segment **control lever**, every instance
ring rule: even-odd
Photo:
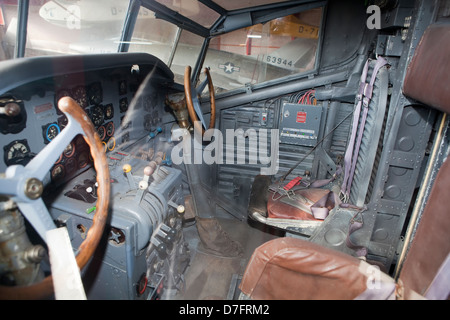
[[[167,256],[167,247],[165,243],[157,239],[156,237],[152,236],[151,239],[151,243],[155,246],[158,253],[161,259],[165,259]]]
[[[148,188],[149,183],[149,179],[153,171],[151,167],[150,166],[146,166],[144,169],[143,181],[142,179],[139,183],[139,189],[144,190]]]
[[[168,250],[171,251],[173,247],[173,242],[175,238],[173,235],[173,233],[168,233],[164,231],[161,229],[160,228],[157,232],[157,236],[165,243]]]
[[[138,190],[135,197],[135,201],[140,202],[145,192],[149,186],[149,180],[152,175],[157,172],[162,160],[163,152],[158,152],[155,159],[149,162],[149,164],[144,169],[143,179],[138,183]],[[135,189],[134,188],[134,180],[131,174],[131,166],[127,165],[124,165],[124,171],[127,175],[128,180],[131,188]],[[130,179],[131,176],[131,180]],[[131,185],[130,182],[131,181]]]
[[[0,115],[3,114],[10,117],[14,117],[20,114],[21,110],[19,105],[17,103],[13,102],[8,102],[4,107],[0,107]]]
[[[153,170],[150,166],[146,166],[144,169],[144,172],[143,179],[139,182],[138,187],[139,188],[135,196],[135,201],[139,202],[141,201],[145,191],[146,191],[149,185],[149,179],[153,172]]]
[[[136,188],[133,176],[131,172],[132,168],[131,165],[127,164],[125,164],[122,168],[124,172],[126,175],[130,189],[130,190],[134,190]]]
[[[185,211],[185,207],[183,205],[179,205],[170,200],[169,199],[168,203],[171,207],[175,208],[179,214],[183,214]]]
[[[171,251],[173,247],[174,241],[176,239],[177,231],[172,228],[171,228],[163,223],[161,223],[158,227],[153,234],[151,238],[151,243],[153,243],[156,247],[158,251],[158,252],[163,253],[159,251],[163,249]]]

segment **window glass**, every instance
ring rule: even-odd
[[[196,63],[200,53],[204,40],[204,38],[187,31],[183,30],[181,33],[179,42],[178,42],[172,64],[169,66],[175,75],[175,81],[181,84],[185,83],[184,82],[184,72],[187,65],[194,67]]]
[[[28,14],[27,39],[25,53],[25,57],[46,55],[117,52],[124,22],[128,7],[129,1],[123,0],[76,0],[34,0],[30,2]],[[10,52],[15,42],[17,27],[17,1],[5,1],[1,7],[4,20],[2,27],[2,39],[8,53],[8,58],[12,58]]]
[[[145,8],[141,7],[138,16],[134,29],[128,52],[143,52],[151,54],[161,59],[164,63],[168,64],[173,51],[178,29],[178,27],[166,21],[160,19],[156,19],[153,12]]]
[[[200,2],[196,0],[155,0],[158,2],[175,11],[200,24],[205,27],[209,28],[220,16],[217,12],[209,8]]]
[[[1,42],[0,51],[0,61],[14,58],[14,50],[16,38],[17,18],[17,0],[13,1],[6,1],[0,2],[0,44]]]
[[[181,30],[175,25],[161,19],[156,19],[153,12],[141,7],[128,52],[143,52],[151,54],[157,57],[169,66],[174,73],[176,82],[183,84],[184,80],[184,70],[187,65],[194,67],[201,50],[204,40],[204,38],[185,30]]]
[[[210,43],[204,65],[209,67],[217,93],[243,87],[247,84],[257,84],[295,74],[301,74],[315,69],[316,63],[316,54],[319,44],[319,37],[323,8],[318,8],[273,20],[263,25],[259,24],[251,27],[238,30],[213,38]]]

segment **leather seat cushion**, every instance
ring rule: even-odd
[[[318,299],[322,300],[327,299],[353,299],[366,290],[367,278],[359,270],[360,260],[345,254],[301,239],[285,237],[269,241],[256,249],[249,262],[240,285],[241,291],[252,299],[285,300],[299,299],[304,300],[309,299],[313,300]]]

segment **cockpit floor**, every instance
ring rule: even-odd
[[[220,218],[219,221],[223,229],[234,240],[240,242],[244,249],[242,257],[233,258],[221,257],[205,253],[200,242],[195,224],[185,228],[184,233],[185,238],[188,243],[191,254],[191,261],[185,273],[184,287],[176,293],[166,292],[162,299],[183,300],[228,300],[236,298],[236,289],[239,281],[252,254],[257,247],[265,242],[278,237],[277,233],[272,230],[264,230],[255,225],[251,222],[232,219]]]

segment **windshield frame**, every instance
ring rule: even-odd
[[[25,56],[26,45],[27,37],[28,18],[29,6],[29,1],[27,0],[25,1],[18,1],[17,29],[15,46],[14,49],[14,58],[21,58]]]

